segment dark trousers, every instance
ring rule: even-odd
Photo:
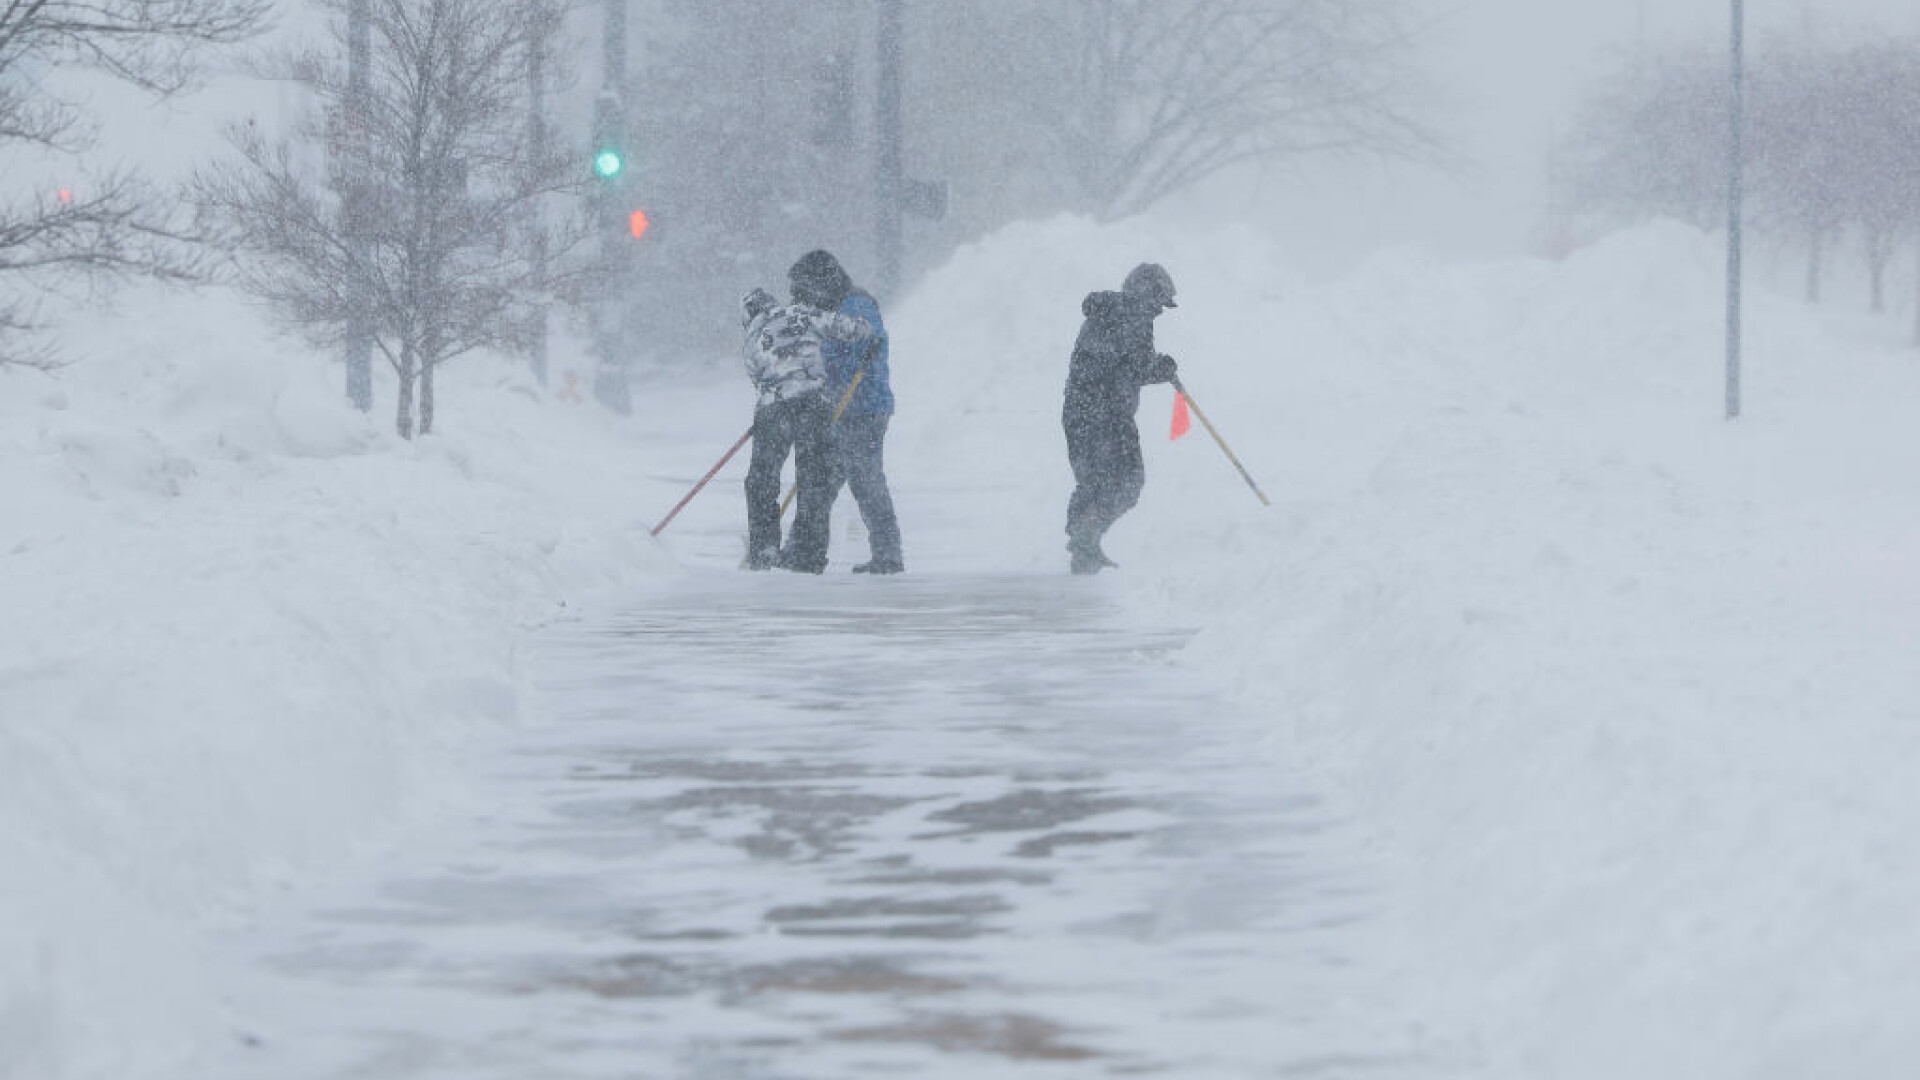
[[[789,450],[793,451],[798,486],[797,509],[789,541],[788,560],[794,568],[818,572],[826,563],[831,466],[828,438],[828,406],[818,394],[762,406],[755,413],[751,464],[744,484],[749,518],[749,561],[769,559],[781,548],[781,471]]]
[[[1068,451],[1076,485],[1068,503],[1066,531],[1073,547],[1097,551],[1106,531],[1137,503],[1144,486],[1144,465],[1137,426],[1131,417],[1065,424]]]
[[[876,562],[899,564],[903,562],[901,536],[884,469],[884,441],[890,418],[887,414],[849,414],[843,416],[832,432],[832,468],[828,498],[829,507],[836,500],[843,484],[850,490],[868,532],[871,558]]]

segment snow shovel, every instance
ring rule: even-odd
[[[725,454],[693,487],[672,509],[667,516],[651,529],[650,535],[657,537],[677,515],[752,437],[753,427],[751,426]]]
[[[1253,479],[1178,378],[1174,377],[1171,382],[1176,392],[1180,394],[1194,414],[1220,447],[1245,481],[1259,499],[1263,506],[1271,506],[1268,498]]]

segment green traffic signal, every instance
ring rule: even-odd
[[[604,149],[596,153],[592,161],[592,169],[595,175],[603,179],[612,179],[622,171],[624,163],[621,155],[617,150],[609,149]]]

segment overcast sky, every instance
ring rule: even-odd
[[[1416,244],[1450,255],[1496,255],[1526,251],[1539,234],[1545,195],[1542,179],[1544,153],[1585,87],[1605,66],[1608,56],[1642,41],[1654,44],[1691,41],[1723,48],[1729,35],[1731,0],[1419,0],[1436,11],[1451,11],[1435,48],[1435,70],[1444,90],[1454,98],[1449,129],[1478,167],[1472,174],[1457,178],[1364,168],[1308,183],[1262,184],[1258,193],[1245,193],[1248,214],[1280,224],[1295,241],[1302,266],[1312,271],[1337,272],[1380,247]],[[1920,0],[1746,0],[1748,35],[1755,43],[1773,34],[1866,26],[1899,33],[1920,33]]]

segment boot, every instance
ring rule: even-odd
[[[1067,548],[1071,555],[1070,570],[1075,575],[1091,575],[1108,568],[1118,569],[1118,564],[1107,557],[1097,541],[1083,541],[1075,540],[1068,543]]]
[[[896,558],[875,557],[864,563],[855,565],[852,569],[854,573],[861,574],[890,575],[904,572],[905,567],[902,559]]]
[[[789,545],[779,551],[774,564],[776,568],[798,573],[820,574],[824,572],[827,562],[825,555],[813,556],[802,555]]]

